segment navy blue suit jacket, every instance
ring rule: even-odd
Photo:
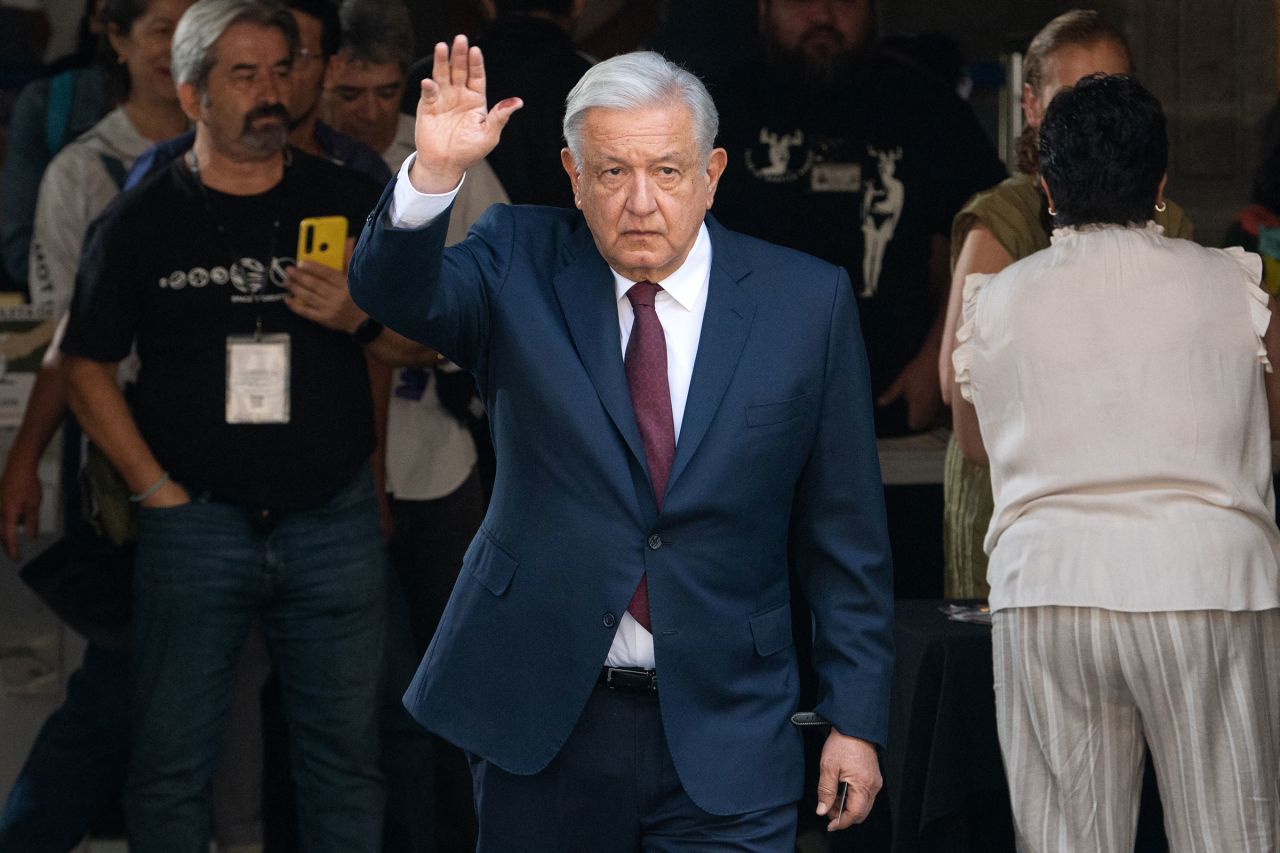
[[[387,225],[390,186],[362,235],[351,264],[350,285],[355,301],[376,319],[440,352],[476,375],[490,418],[498,468],[490,509],[469,550],[445,614],[404,701],[423,726],[512,773],[537,773],[555,757],[582,712],[635,586],[647,571],[662,720],[676,770],[693,802],[715,814],[744,813],[797,799],[804,783],[800,736],[788,722],[798,703],[798,672],[791,631],[789,544],[815,621],[814,662],[821,682],[818,709],[843,733],[885,743],[891,663],[892,580],[867,369],[851,285],[843,269],[724,229],[708,216],[713,258],[705,315],[683,422],[661,514],[657,509],[624,373],[613,278],[579,212],[554,208],[494,206],[476,223],[464,243],[443,250],[447,214],[422,229],[402,230]]]

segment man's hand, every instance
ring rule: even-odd
[[[941,396],[937,349],[926,346],[908,363],[890,386],[876,401],[877,406],[885,406],[905,397],[907,408],[907,426],[912,430],[923,430],[933,425],[937,419],[942,401]]]
[[[27,464],[11,458],[0,477],[0,537],[7,555],[16,562],[21,558],[18,540],[18,528],[20,523],[25,527],[28,538],[33,539],[38,535],[39,510],[42,498],[42,488],[39,481],[35,462]]]
[[[444,193],[455,189],[467,169],[484,158],[497,144],[501,132],[511,114],[523,105],[519,98],[509,98],[487,110],[484,63],[480,48],[469,46],[465,35],[457,35],[451,48],[442,41],[434,47],[432,75],[421,82],[421,94],[416,114],[415,135],[416,159],[410,171],[410,181],[420,193]]]
[[[300,316],[333,330],[349,334],[355,331],[368,316],[354,303],[350,297],[345,273],[311,261],[304,261],[298,265],[288,269],[286,283],[290,295],[286,299],[287,306]]]
[[[817,789],[818,803],[816,813],[820,816],[830,815],[828,831],[840,830],[865,820],[882,785],[875,747],[867,741],[841,734],[833,728],[824,745],[820,761],[820,772]],[[847,783],[848,788],[842,815],[837,816],[835,808],[837,788],[842,781]]]

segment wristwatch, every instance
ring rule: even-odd
[[[371,317],[368,317],[351,334],[352,339],[358,344],[363,346],[373,342],[382,332],[385,326]]]

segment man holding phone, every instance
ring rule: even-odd
[[[377,767],[377,688],[383,637],[385,561],[368,462],[375,440],[365,353],[389,343],[376,324],[338,330],[316,322],[327,307],[308,300],[345,274],[315,262],[291,268],[302,218],[328,215],[360,223],[377,198],[377,185],[355,173],[286,147],[291,68],[297,45],[296,25],[289,13],[253,0],[201,0],[184,15],[174,36],[172,66],[183,108],[197,126],[192,151],[158,170],[109,208],[85,250],[64,345],[72,406],[85,431],[120,473],[140,517],[133,631],[133,753],[126,795],[130,850],[184,853],[208,850],[208,781],[215,766],[236,662],[251,624],[259,620],[282,675],[304,849],[314,851],[380,851],[383,790]],[[135,345],[142,361],[134,395],[127,404],[114,381],[115,365]],[[347,243],[341,231],[322,238]]]

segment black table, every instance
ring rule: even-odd
[[[891,707],[889,741],[883,771],[892,816],[894,853],[949,853],[955,851],[995,853],[1014,850],[1010,807],[996,733],[990,626],[950,621],[938,608],[945,603],[938,600],[898,600],[894,631],[897,648]]]
[[[940,600],[901,600],[896,603],[894,632],[897,649],[891,700],[889,742],[881,763],[892,826],[892,843],[874,845],[876,850],[889,849],[897,853],[996,853],[1014,850],[1012,818],[996,732],[991,627],[951,621],[938,609],[946,603]],[[1147,759],[1135,846],[1137,853],[1167,853],[1158,789],[1152,765]]]

